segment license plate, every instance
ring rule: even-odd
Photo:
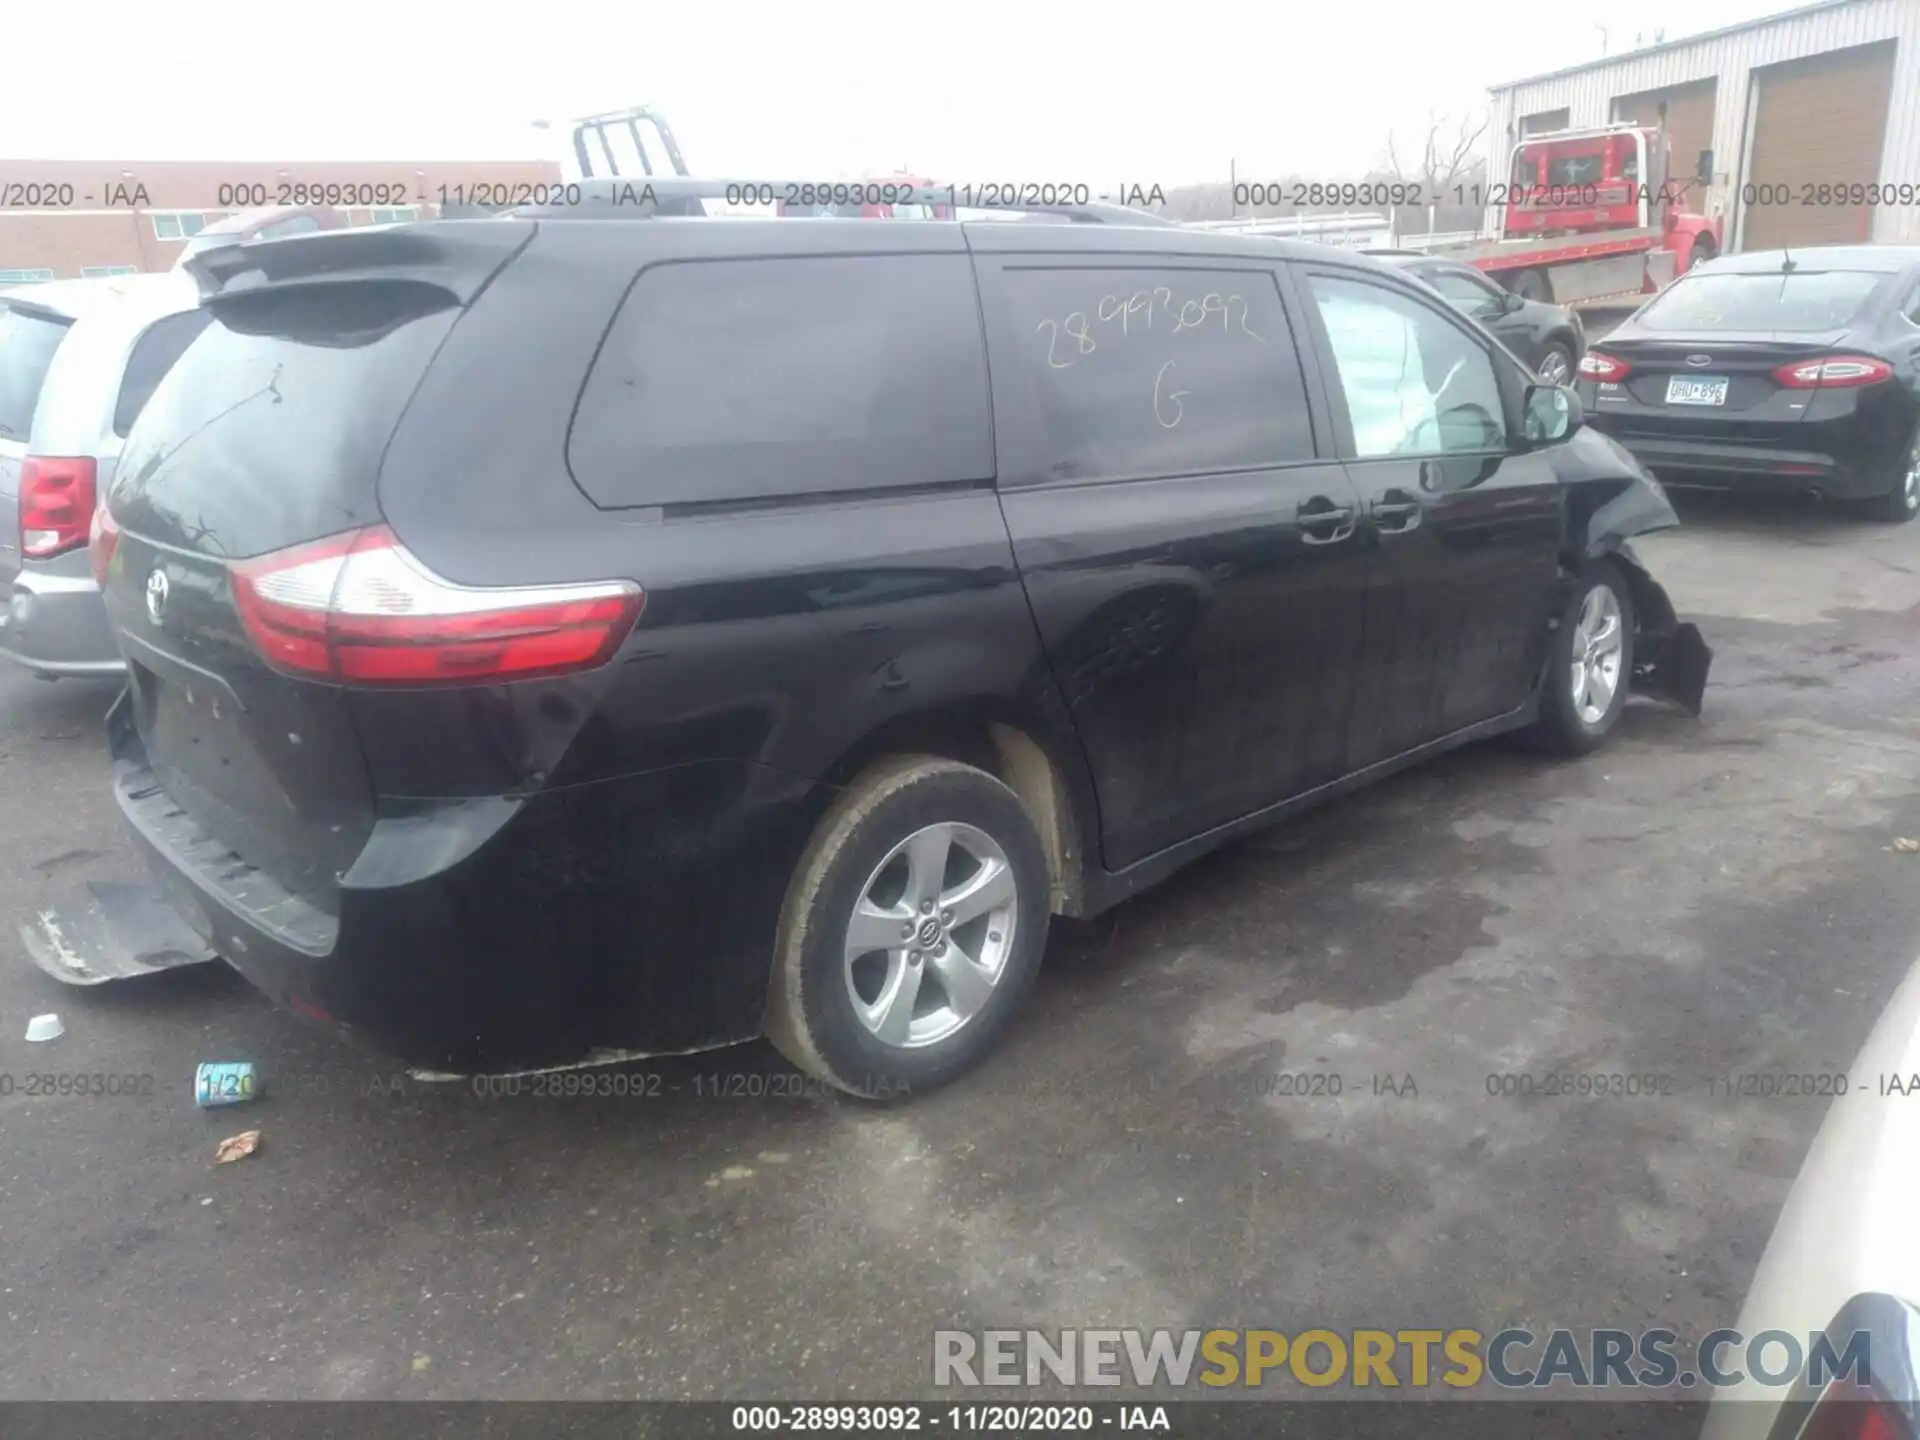
[[[1665,403],[1674,404],[1719,406],[1725,403],[1729,382],[1725,377],[1689,377],[1675,376],[1670,378]]]

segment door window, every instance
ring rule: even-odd
[[[1508,446],[1503,403],[1491,356],[1457,324],[1411,296],[1373,284],[1314,274],[1309,284],[1325,328],[1351,424],[1355,458],[1503,451]]]
[[[1008,268],[1000,274],[995,304],[1038,421],[1038,473],[1071,480],[1142,478],[1262,468],[1313,459],[1316,452],[1301,366],[1273,276],[1266,270],[1059,267]]]

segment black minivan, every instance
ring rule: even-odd
[[[1571,392],[1537,384],[1483,331],[1381,264],[1310,245],[1127,224],[616,218],[559,209],[266,242],[197,259],[211,321],[141,416],[98,522],[94,551],[131,678],[109,721],[118,800],[173,904],[216,952],[284,1004],[422,1068],[455,1073],[522,1071],[714,1046],[767,1034],[803,1070],[859,1094],[910,1092],[952,1078],[995,1043],[1034,980],[1052,914],[1093,915],[1234,835],[1445,749],[1511,729],[1574,753],[1602,740],[1634,687],[1698,710],[1709,654],[1625,541],[1677,522],[1657,484],[1615,443],[1583,427]]]

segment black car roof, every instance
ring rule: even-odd
[[[1825,246],[1746,252],[1718,257],[1709,263],[1714,273],[1778,273],[1790,257],[1796,270],[1849,270],[1895,274],[1920,264],[1920,246],[1870,245],[1865,246]]]
[[[562,205],[514,207],[506,213],[321,232],[208,250],[189,258],[184,267],[198,282],[203,299],[282,285],[336,282],[404,274],[441,286],[465,301],[485,285],[490,276],[545,228],[561,253],[601,256],[644,254],[653,249],[685,254],[690,236],[699,235],[698,249],[716,256],[797,256],[860,253],[1098,253],[1112,255],[1215,257],[1270,264],[1275,258],[1322,267],[1390,273],[1369,256],[1304,240],[1194,229],[1148,217],[1141,223],[1016,224],[997,219],[942,221],[839,217],[778,219],[762,215],[664,216],[645,209]]]

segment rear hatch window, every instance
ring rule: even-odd
[[[1888,275],[1876,271],[1796,271],[1789,273],[1714,273],[1683,277],[1642,310],[1634,321],[1640,328],[1657,331],[1819,332],[1842,328],[1853,322]]]
[[[71,323],[37,310],[12,308],[0,300],[0,439],[25,443],[29,437],[40,392],[53,358]]]
[[[155,388],[130,436],[110,503],[120,525],[156,540],[228,559],[254,556],[376,521],[375,485],[380,455],[429,360],[460,312],[453,297],[433,287],[405,282],[369,282],[337,287],[318,285],[222,301],[206,328]]]
[[[128,657],[133,716],[159,784],[204,830],[298,895],[330,913],[337,905],[338,877],[356,858],[375,822],[375,801],[345,691],[269,669],[251,640],[234,603],[228,564],[377,522],[376,481],[383,450],[425,369],[460,312],[452,293],[406,280],[298,286],[217,300],[205,329],[166,374],[134,423],[107,503],[120,532],[105,586],[108,608]]]

